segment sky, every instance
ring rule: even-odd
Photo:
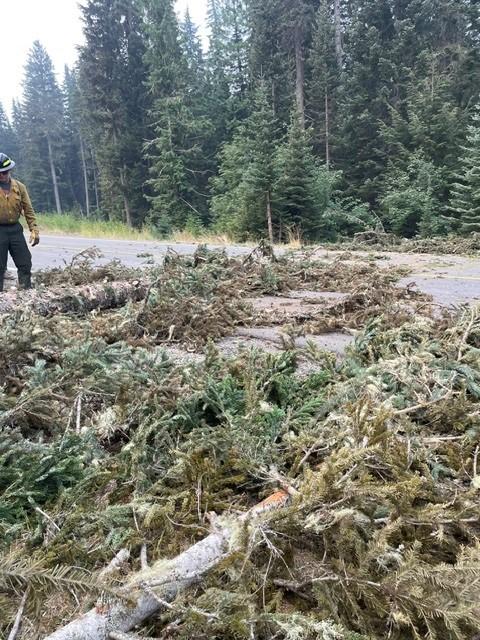
[[[3,60],[0,87],[0,100],[8,114],[11,112],[12,100],[21,98],[21,86],[27,54],[33,42],[38,39],[47,50],[53,62],[59,81],[61,81],[65,64],[72,66],[77,58],[77,46],[83,43],[82,28],[79,6],[79,0],[16,0],[3,9],[7,12],[6,18],[7,26],[3,26],[1,38]],[[182,16],[188,6],[193,20],[198,25],[204,24],[207,0],[176,0],[176,9]]]

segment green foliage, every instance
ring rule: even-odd
[[[477,109],[474,115],[472,124],[468,127],[467,146],[463,148],[464,154],[460,159],[462,172],[456,175],[458,181],[453,184],[450,208],[451,214],[450,223],[463,234],[480,231],[480,110]]]
[[[171,0],[148,0],[147,5],[147,30],[149,42],[146,58],[149,64],[148,87],[154,102],[149,116],[154,136],[145,146],[145,155],[149,162],[150,177],[147,183],[152,191],[148,198],[152,208],[147,217],[148,224],[162,234],[174,229],[182,229],[188,217],[193,213],[203,220],[207,219],[205,190],[209,167],[209,161],[205,153],[206,143],[211,132],[209,119],[203,108],[206,86],[201,77],[204,70],[198,41],[192,23],[188,20],[180,33]]]
[[[401,236],[410,237],[419,234],[424,237],[434,235],[443,228],[439,219],[439,204],[437,195],[441,189],[441,175],[432,163],[425,159],[423,152],[418,152],[411,155],[405,171],[393,169],[391,174],[387,177],[386,182],[385,194],[380,202],[384,212],[385,226]]]
[[[323,162],[329,165],[336,160],[337,132],[337,125],[335,115],[335,107],[338,100],[338,91],[340,83],[340,75],[336,58],[334,25],[331,13],[331,3],[327,0],[321,0],[319,4],[311,46],[308,58],[308,69],[311,79],[307,87],[307,113],[311,118],[315,132],[314,141],[314,149]]]
[[[82,8],[85,42],[74,70],[66,70],[62,92],[58,87],[47,52],[36,42],[27,64],[23,99],[14,103],[10,125],[0,112],[0,142],[18,162],[19,175],[31,190],[34,204],[39,210],[68,209],[137,227],[147,224],[157,238],[190,226],[194,217],[202,227],[223,230],[240,239],[264,236],[283,241],[292,236],[308,240],[334,239],[335,235],[356,233],[380,216],[387,230],[406,236],[443,234],[449,228],[467,233],[477,228],[476,214],[464,224],[458,221],[469,197],[464,162],[474,162],[467,139],[471,107],[478,102],[479,71],[478,18],[474,3],[449,0],[382,1],[304,0],[209,0],[207,21],[209,45],[206,52],[189,12],[177,20],[173,0],[88,0]],[[423,190],[424,178],[413,178],[414,167],[431,178],[431,186]],[[373,214],[353,212],[351,201]],[[339,193],[327,199],[332,182]],[[323,166],[334,173],[328,178]],[[298,117],[298,132],[292,129]]]
[[[322,186],[321,181],[321,171],[314,158],[310,140],[309,132],[304,131],[300,123],[298,113],[295,109],[292,115],[291,121],[286,142],[278,149],[276,161],[276,180],[274,194],[274,198],[278,214],[280,228],[279,235],[281,239],[287,239],[289,230],[297,230],[308,239],[319,238],[321,234],[323,206],[325,208],[325,197],[323,203],[317,196]]]
[[[271,242],[279,233],[279,222],[277,213],[272,202],[274,195],[275,165],[275,146],[278,135],[276,124],[268,99],[265,85],[261,82],[255,95],[252,113],[236,133],[231,143],[225,146],[222,151],[219,177],[213,180],[214,196],[212,202],[212,208],[218,228],[227,230],[239,238],[254,237],[266,237],[269,232],[269,216],[272,233]]]
[[[98,175],[96,188],[100,191],[100,207],[107,215],[109,220],[120,220],[131,226],[143,221],[145,206],[143,196],[143,185],[146,178],[146,168],[142,153],[142,145],[147,133],[146,115],[151,102],[146,89],[147,69],[144,59],[146,47],[146,38],[139,4],[130,0],[89,0],[82,8],[84,24],[85,45],[80,48],[79,75],[82,127],[86,129],[95,158],[95,169]]]
[[[12,158],[18,158],[18,141],[15,130],[6,114],[2,104],[0,102],[0,138],[2,149],[4,149],[3,153]]]
[[[25,69],[25,77],[23,87],[23,99],[18,116],[19,136],[23,158],[28,158],[28,162],[24,162],[22,178],[28,183],[31,194],[38,208],[45,210],[60,209],[55,201],[52,179],[52,172],[60,179],[60,169],[62,165],[63,147],[63,101],[61,92],[56,80],[52,62],[46,50],[39,42],[35,41],[30,51]]]

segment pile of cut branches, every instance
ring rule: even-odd
[[[38,314],[33,307],[0,315],[0,635],[57,640],[149,638],[191,639],[414,640],[420,638],[470,640],[478,633],[480,572],[480,365],[480,308],[436,319],[425,304],[399,319],[387,313],[388,300],[379,301],[375,314],[356,318],[361,330],[344,360],[338,363],[323,352],[309,352],[317,367],[307,376],[296,375],[300,352],[290,347],[275,356],[255,349],[228,359],[209,341],[240,322],[255,322],[245,300],[253,294],[325,287],[342,289],[353,296],[362,280],[384,278],[382,286],[393,291],[396,272],[375,270],[369,263],[326,263],[267,257],[244,261],[202,251],[191,259],[170,255],[163,268],[144,272],[145,298],[118,310],[95,313]],[[169,339],[206,346],[204,360],[176,365],[157,345]],[[416,304],[411,290],[398,288],[401,303]],[[330,319],[345,318],[346,308],[334,307]],[[204,323],[193,316],[200,308]],[[369,308],[364,299],[357,310]]]
[[[407,253],[422,253],[442,255],[478,255],[480,251],[480,233],[474,232],[465,237],[456,235],[440,236],[428,238],[401,238],[393,234],[372,230],[356,234],[353,239],[347,239],[332,245],[328,245],[328,248],[334,248],[342,250],[383,251],[391,251]]]

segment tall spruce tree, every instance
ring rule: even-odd
[[[318,167],[316,163],[310,139],[312,132],[304,129],[302,121],[296,108],[292,113],[290,125],[286,142],[278,149],[276,161],[276,169],[277,177],[275,187],[275,200],[279,218],[279,237],[280,241],[288,240],[289,234],[298,235],[307,239],[313,239],[320,236],[322,227],[321,212],[318,194]]]
[[[64,164],[65,168],[64,173],[64,195],[63,199],[68,203],[69,208],[74,209],[79,208],[86,213],[88,208],[85,202],[84,182],[83,177],[78,114],[78,97],[79,93],[76,75],[70,68],[66,66],[64,72],[63,90],[64,104],[64,129],[65,133],[64,146],[65,159]]]
[[[21,107],[22,112],[23,134],[21,141],[23,149],[23,173],[29,185],[32,197],[39,209],[48,210],[54,205],[58,213],[62,212],[60,196],[60,169],[63,164],[63,103],[62,94],[57,82],[51,60],[46,50],[39,42],[35,41],[28,55],[23,84],[23,99]]]
[[[145,44],[141,7],[133,0],[89,0],[82,8],[86,44],[80,48],[79,71],[79,82],[84,104],[83,120],[92,133],[92,141],[99,171],[102,211],[111,219],[121,219],[131,226],[142,222],[146,206],[143,187],[146,177],[146,165],[142,156],[142,145],[147,136],[146,116],[149,103],[146,88],[147,70],[144,62]]]
[[[255,92],[252,112],[248,118],[239,128],[231,141],[224,146],[221,155],[220,176],[213,181],[214,196],[212,205],[218,228],[232,232],[239,238],[266,237],[272,242],[278,234],[279,225],[274,208],[275,160],[275,151],[278,138],[278,128],[265,84],[261,82]]]
[[[246,0],[208,0],[207,24],[209,29],[209,45],[206,58],[209,89],[208,113],[214,127],[212,140],[214,149],[218,150],[221,144],[231,137],[237,126],[248,115],[249,105],[249,66],[248,62],[250,33]]]
[[[273,194],[275,178],[275,149],[278,138],[278,126],[274,117],[272,107],[269,101],[266,87],[262,80],[254,97],[254,109],[247,123],[247,128],[251,142],[251,151],[250,162],[244,175],[245,213],[249,226],[255,234],[265,235],[266,229],[270,243],[274,242],[274,233],[278,236],[278,225],[273,207]]]
[[[314,138],[314,147],[316,152],[325,162],[328,169],[332,159],[332,149],[335,144],[335,136],[336,130],[335,121],[337,98],[341,68],[338,61],[343,57],[343,52],[337,42],[333,17],[329,0],[321,0],[317,13],[312,42],[308,58],[307,107],[307,115],[312,124],[315,133]]]
[[[149,198],[151,209],[148,218],[149,223],[162,233],[174,228],[183,228],[192,217],[197,224],[206,222],[208,217],[207,182],[213,169],[210,142],[212,127],[206,106],[208,89],[203,79],[203,60],[196,32],[189,18],[179,30],[172,0],[146,0],[146,12],[149,46],[146,56],[150,69],[148,84],[153,103],[151,114],[153,136],[144,149],[150,165],[150,178],[148,182],[151,192]]]
[[[251,75],[256,78],[262,77],[269,89],[275,115],[281,122],[288,123],[293,102],[291,51],[282,45],[284,26],[282,10],[283,6],[273,0],[251,0],[249,7],[251,30],[250,61]]]
[[[251,145],[247,135],[245,124],[240,124],[230,141],[224,144],[219,153],[219,165],[218,174],[212,177],[211,184],[212,197],[211,202],[212,216],[216,231],[227,233],[233,237],[242,240],[247,239],[251,230],[245,210],[244,192],[244,183],[245,171],[248,166],[251,150]]]
[[[209,222],[208,190],[209,180],[216,170],[216,161],[217,145],[215,137],[215,128],[210,111],[210,88],[207,77],[207,65],[197,27],[192,20],[187,9],[184,20],[180,25],[180,43],[185,62],[184,99],[192,118],[196,122],[198,151],[192,159],[189,169],[192,180],[192,203],[198,214],[191,214],[197,216],[202,225]]]
[[[468,126],[467,142],[463,148],[463,154],[459,161],[461,169],[455,176],[456,180],[453,185],[450,206],[451,216],[449,220],[454,228],[458,229],[463,235],[472,232],[480,232],[480,108],[476,109],[472,124]]]
[[[252,29],[252,48],[251,59],[253,74],[258,77],[262,75],[271,86],[277,116],[285,122],[289,121],[293,100],[296,105],[296,112],[303,127],[305,127],[305,108],[306,56],[310,46],[315,13],[319,5],[319,0],[299,0],[293,3],[288,0],[250,0],[250,10]]]
[[[347,20],[349,27],[345,35],[345,67],[341,106],[339,110],[338,121],[340,125],[339,137],[338,167],[343,170],[345,178],[345,188],[348,194],[362,199],[372,204],[376,203],[387,158],[385,148],[380,132],[380,123],[389,119],[388,98],[391,94],[393,81],[393,66],[390,54],[391,44],[394,37],[394,26],[390,0],[379,0],[375,2],[367,2],[363,0],[353,0],[348,5],[348,15]]]
[[[439,195],[441,183],[441,177],[440,173],[431,160],[426,158],[424,153],[421,149],[409,155],[407,164],[404,169],[395,164],[385,179],[385,193],[380,201],[386,228],[403,237],[412,237],[419,234],[425,237],[433,235],[443,227],[439,216]]]

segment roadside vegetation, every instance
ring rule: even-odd
[[[86,217],[101,217],[115,226],[118,221],[133,229],[146,228],[157,237],[169,237],[179,231],[200,237],[223,234],[239,242],[268,237],[271,243],[289,242],[292,235],[302,242],[326,242],[372,230],[409,238],[428,238],[453,233],[465,236],[480,230],[480,119],[479,108],[480,60],[478,3],[471,0],[419,0],[408,2],[357,0],[280,0],[209,0],[208,22],[209,44],[207,51],[189,14],[176,16],[173,0],[87,0],[82,6],[85,39],[76,66],[67,70],[60,86],[47,51],[40,41],[33,43],[26,62],[22,92],[9,117],[0,107],[0,138],[2,150],[17,160],[19,178],[27,184],[37,211],[79,211]]]

